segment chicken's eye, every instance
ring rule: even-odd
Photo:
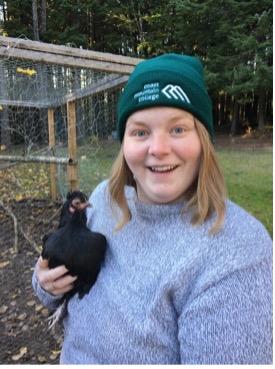
[[[72,201],[72,204],[75,205],[79,205],[81,203],[79,199],[76,199]]]

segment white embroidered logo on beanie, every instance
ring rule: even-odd
[[[174,85],[169,84],[161,90],[162,93],[166,95],[167,98],[172,99],[174,99],[173,98],[177,100],[179,99],[188,103],[189,105],[190,103],[190,101],[188,97],[185,92],[184,92],[180,86]]]
[[[159,82],[153,82],[155,83],[150,83],[146,84],[143,86],[143,90],[138,92],[134,94],[134,99],[137,99],[138,102],[151,101],[153,101],[159,99],[160,95],[160,90]],[[177,85],[167,84],[161,91],[168,99],[171,99],[180,100],[189,104],[190,104],[190,101],[188,97],[181,87]]]
[[[145,84],[142,91],[135,93],[134,98],[138,100],[138,102],[148,101],[149,100],[153,101],[159,98],[159,84],[158,82],[154,82],[154,83]]]

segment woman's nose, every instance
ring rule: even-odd
[[[171,152],[170,139],[164,134],[157,134],[152,136],[150,140],[148,153],[152,155],[158,156],[162,156],[167,154]]]

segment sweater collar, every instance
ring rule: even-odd
[[[171,204],[150,204],[144,203],[139,200],[135,191],[134,190],[129,198],[128,196],[128,202],[131,212],[133,216],[135,215],[139,216],[143,218],[152,219],[152,218],[157,219],[161,219],[166,218],[170,216],[178,216],[182,214],[182,211],[187,202],[186,200],[182,200],[179,202]]]

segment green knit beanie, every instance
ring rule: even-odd
[[[199,59],[191,56],[175,54],[166,54],[140,62],[135,68],[128,80],[127,84],[120,97],[118,104],[118,137],[121,143],[124,136],[125,127],[128,117],[133,113],[142,109],[157,106],[177,107],[193,114],[205,127],[209,133],[211,138],[213,137],[212,103],[206,89],[203,74],[203,67]]]

